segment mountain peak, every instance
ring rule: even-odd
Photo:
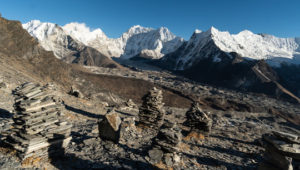
[[[198,34],[202,32],[201,30],[197,29],[195,29],[194,34]]]
[[[42,22],[39,20],[33,20],[31,21],[27,22],[29,23],[22,24],[23,28],[27,30],[32,36],[38,39],[42,40],[46,38],[53,33],[58,26],[57,25],[57,24],[46,22]]]
[[[219,30],[212,26],[206,31],[208,34],[212,34],[212,35],[220,33],[219,32]]]
[[[135,25],[130,28],[129,29],[126,33],[130,35],[142,33],[148,32],[153,30],[153,28],[151,28],[143,27],[139,25]]]

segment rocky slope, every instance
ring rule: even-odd
[[[67,47],[70,43],[64,39],[68,36],[88,47],[93,47],[106,56],[113,57],[130,58],[139,54],[143,57],[155,59],[159,59],[166,54],[174,51],[181,45],[184,40],[176,36],[167,29],[168,28],[163,27],[156,30],[155,29],[142,27],[138,25],[132,27],[119,38],[115,39],[107,37],[101,29],[96,29],[92,31],[84,24],[78,23],[69,23],[62,27],[51,23],[42,23],[39,21],[35,20],[22,25],[32,36],[37,38],[45,49],[54,51],[57,57],[61,57],[66,54],[68,54],[67,51],[62,51],[62,47]]]
[[[98,51],[91,47],[87,46],[71,37],[70,35],[66,34],[64,30],[59,26],[55,24],[51,23],[42,23],[36,20],[23,24],[23,28],[27,30],[34,38],[38,40],[40,44],[44,49],[48,51],[52,51],[56,57],[68,63],[76,63],[84,65],[100,66],[107,67],[121,67],[119,65]]]

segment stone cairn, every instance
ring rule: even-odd
[[[178,147],[182,140],[182,138],[181,129],[176,125],[178,124],[166,120],[160,129],[157,136],[154,138],[153,145],[152,149],[148,152],[150,158],[154,163],[158,163],[159,162],[164,158],[164,163],[165,163],[169,166],[174,164],[174,163],[180,161],[177,159],[180,159],[176,153],[179,151],[179,147]]]
[[[52,95],[50,89],[45,86],[44,87],[31,83],[26,83],[16,88],[14,92],[15,98],[13,122],[13,127],[10,131],[10,135],[6,137],[5,143],[13,147],[17,151],[17,155],[23,160],[30,157],[32,158],[36,157],[45,158],[56,153],[59,155],[71,140],[70,134],[71,130],[71,125],[67,122],[63,121],[59,119],[62,114],[61,110],[63,105]]]
[[[162,124],[163,124],[165,112],[163,109],[164,103],[161,101],[163,100],[162,91],[154,87],[154,88],[150,90],[148,94],[147,94],[142,98],[143,102],[142,105],[139,110],[139,124],[158,130]]]
[[[184,124],[192,129],[190,130],[199,133],[209,134],[211,130],[212,122],[212,121],[204,111],[200,108],[199,103],[195,102],[194,102],[191,107],[186,113],[186,117],[187,119],[185,123]]]
[[[273,131],[272,134],[267,134],[263,135],[262,140],[262,144],[265,149],[264,160],[264,161],[260,164],[259,169],[264,170],[274,169],[275,170],[279,169],[282,170],[287,170],[300,169],[300,136],[288,133],[283,132]]]

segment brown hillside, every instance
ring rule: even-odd
[[[10,21],[0,17],[0,62],[4,63],[30,77],[37,80],[45,83],[48,82],[54,82],[57,84],[62,86],[65,90],[69,90],[72,85],[78,86],[85,94],[96,93],[100,91],[104,91],[119,95],[124,98],[131,98],[137,102],[141,101],[142,96],[146,94],[148,90],[155,86],[153,83],[141,80],[109,76],[102,76],[91,74],[79,65],[74,65],[65,63],[54,56],[52,52],[45,51],[38,43],[35,39],[30,36],[22,27],[20,21]],[[178,106],[179,102],[181,107],[190,105],[190,100],[177,94],[168,90],[164,90],[165,102],[167,106]],[[86,80],[88,83],[84,84],[84,86],[75,84],[75,78],[82,80]],[[110,65],[107,60],[103,60],[104,64],[109,67]],[[86,50],[92,54],[93,50]]]

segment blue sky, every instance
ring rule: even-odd
[[[202,30],[206,30],[210,27],[213,26],[220,30],[232,33],[237,33],[245,29],[251,30],[256,33],[266,33],[275,35],[281,37],[300,37],[300,0],[79,0],[66,1],[62,0],[0,0],[0,12],[4,18],[19,20],[24,23],[34,19],[40,20],[44,22],[52,22],[61,25],[71,22],[83,22],[91,28],[100,28],[110,37],[118,37],[129,28],[134,25],[139,25],[156,28],[163,26],[167,27],[174,33],[186,39],[188,39],[196,28]]]

